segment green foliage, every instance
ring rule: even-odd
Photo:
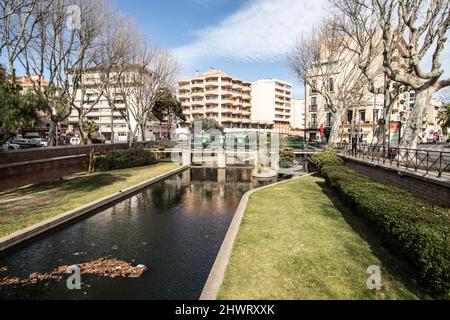
[[[439,122],[445,134],[447,133],[447,129],[449,129],[450,127],[450,103],[446,103],[448,104],[443,105],[443,111],[439,113]]]
[[[171,118],[184,120],[186,119],[183,113],[182,104],[172,94],[169,89],[164,89],[159,92],[152,111],[152,115],[161,122],[168,121],[170,116]]]
[[[83,124],[83,130],[86,135],[86,137],[88,144],[92,144],[94,137],[96,140],[99,136],[99,125],[95,122],[92,120],[86,120]]]
[[[297,136],[293,136],[281,135],[280,140],[280,144],[281,146],[286,148],[303,149],[305,148],[305,142],[303,137]]]
[[[313,160],[320,169],[328,184],[335,189],[341,198],[354,207],[359,214],[363,216],[391,249],[411,262],[417,269],[419,279],[430,288],[440,293],[450,296],[450,212],[448,208],[439,207],[404,190],[391,186],[384,185],[376,182],[367,177],[359,175],[354,171],[342,165],[338,159],[332,160],[332,155],[323,156],[315,156]]]
[[[290,148],[286,148],[279,151],[279,157],[280,167],[283,168],[290,168],[293,166],[294,158],[294,150]]]
[[[325,165],[343,165],[343,160],[339,157],[337,156],[335,152],[329,151],[323,151],[325,152],[316,153],[311,156],[312,160],[319,170]]]
[[[14,136],[18,128],[26,126],[31,126],[40,120],[39,119],[37,112],[39,108],[39,97],[32,92],[31,91],[24,94],[21,93],[21,87],[13,81],[10,81],[1,75],[0,76],[0,145],[11,137]]]
[[[224,129],[215,119],[207,118],[197,118],[199,119],[195,119],[192,123],[191,122],[190,129],[192,133],[194,129],[194,122],[198,122],[197,121],[201,122],[202,131],[205,132],[211,129],[215,129],[221,131],[222,133]]]
[[[145,148],[150,148],[162,150],[169,148],[168,149],[176,147],[179,143],[178,141],[166,140],[161,140],[159,141],[146,141],[142,143]]]
[[[152,164],[156,164],[158,161],[155,156],[153,152],[146,150],[142,148],[131,148],[124,151],[115,151],[109,152],[104,155],[99,155],[95,156],[94,161],[94,165],[95,171],[105,171],[128,168],[144,166]]]

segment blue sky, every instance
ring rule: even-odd
[[[148,34],[151,39],[166,48],[173,50],[182,66],[182,76],[192,76],[196,69],[203,71],[213,67],[229,73],[234,76],[251,81],[267,77],[277,78],[291,82],[294,86],[294,97],[299,98],[303,97],[303,90],[295,77],[285,64],[285,56],[299,32],[308,31],[324,14],[325,0],[218,0],[169,0],[165,1],[131,0],[115,0],[117,7],[135,19],[136,23]]]

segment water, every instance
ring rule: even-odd
[[[140,278],[112,278],[89,275],[82,275],[82,290],[68,290],[66,286],[66,276],[60,281],[49,281],[31,285],[16,287],[4,286],[0,288],[0,299],[198,299],[242,195],[251,188],[261,186],[251,181],[252,169],[234,168],[221,169],[205,168],[193,168],[149,187],[137,194],[108,208],[76,222],[63,226],[57,230],[0,255],[0,267],[7,267],[8,271],[0,273],[0,278],[7,276],[27,277],[34,272],[47,273],[62,265],[72,265],[107,257],[115,258],[129,262],[134,265],[143,264],[149,268]]]

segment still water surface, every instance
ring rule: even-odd
[[[147,188],[137,194],[95,214],[27,243],[0,256],[0,267],[7,267],[8,271],[0,273],[0,278],[7,276],[27,277],[34,272],[47,273],[62,265],[72,265],[107,257],[115,258],[129,262],[134,265],[143,264],[149,268],[140,278],[110,278],[91,275],[82,275],[82,290],[67,290],[65,277],[60,281],[50,281],[37,284],[17,287],[0,287],[0,299],[22,298],[35,299],[198,299],[241,197],[247,191],[260,185],[251,181],[251,169],[235,168],[219,169],[193,168]]]

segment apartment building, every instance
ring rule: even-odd
[[[401,134],[408,119],[410,113],[414,107],[415,97],[414,91],[406,90],[400,94],[391,109],[390,114],[384,115],[384,99],[383,95],[375,95],[367,92],[358,105],[350,107],[341,115],[341,124],[337,136],[337,142],[342,143],[347,143],[351,141],[352,137],[357,137],[360,142],[365,143],[375,143],[378,130],[379,130],[379,120],[385,118],[387,124],[394,122],[401,123]],[[327,140],[333,124],[333,114],[326,104],[322,96],[306,85],[306,101],[307,101],[305,118],[306,120],[306,138],[310,140],[316,140],[321,138],[320,133],[322,126],[324,131],[325,137]],[[427,113],[423,120],[420,141],[425,143],[443,135],[442,129],[439,124],[438,117],[442,103],[433,99],[427,109]]]
[[[444,111],[442,107],[443,105],[441,102],[433,99],[429,105],[427,109],[427,113],[422,123],[422,129],[420,134],[420,138],[423,143],[429,142],[433,140],[442,141],[446,141],[446,133],[442,128],[439,121],[439,114]]]
[[[252,118],[252,108],[251,83],[231,76],[224,72],[212,68],[206,72],[187,79],[180,80],[178,83],[178,99],[182,103],[183,111],[186,116],[186,125],[198,118],[209,118],[214,119],[225,128],[225,132],[271,130],[273,126],[272,121]]]
[[[37,138],[48,139],[50,125],[49,120],[42,111],[38,110],[38,114],[40,122],[31,127],[21,127],[18,131],[18,138],[24,138],[28,139]],[[16,77],[16,82],[20,85],[22,89],[22,93],[26,93],[40,86],[44,90],[49,86],[49,82],[44,79],[40,79],[40,77],[36,75],[29,76],[20,76]],[[56,129],[56,135],[60,140],[64,140],[68,130],[68,126],[67,121],[63,121],[57,124]],[[40,109],[38,105],[35,109]]]
[[[306,123],[306,119],[305,100],[301,99],[292,99],[292,104],[291,113],[290,124],[293,130],[296,131],[304,131]]]
[[[81,90],[77,90],[74,102],[77,106],[83,105],[84,110],[92,110],[86,114],[86,120],[91,120],[95,122],[99,125],[99,133],[105,138],[107,142],[124,142],[128,141],[129,129],[126,121],[123,117],[121,111],[125,112],[126,108],[125,99],[133,100],[133,97],[122,92],[118,89],[110,90],[114,105],[114,110],[110,105],[106,96],[104,95],[99,96],[101,92],[99,79],[100,75],[99,70],[95,69],[89,69],[84,72],[83,79],[86,89],[83,99]],[[147,140],[151,140],[168,138],[175,129],[174,125],[170,129],[166,124],[162,124],[157,121],[147,121],[145,136]],[[68,119],[69,127],[69,131],[76,135],[78,131],[79,117],[77,109],[73,109]],[[133,116],[130,116],[130,124],[132,129],[136,126],[136,122]],[[133,139],[140,141],[142,134],[138,131]],[[133,66],[130,66],[128,72],[133,72]],[[131,88],[128,92],[134,92]]]
[[[362,79],[355,76],[354,78],[347,76],[357,70],[355,63],[356,59],[349,49],[334,49],[332,54],[324,48],[324,55],[310,68],[309,77],[305,84],[306,124],[306,139],[315,140],[322,139],[322,131],[327,141],[333,124],[333,114],[324,97],[324,90],[327,96],[339,97],[348,103],[347,108],[340,115],[340,124],[336,142],[350,142],[354,136],[362,143],[377,143],[377,136],[380,129],[379,125],[380,119],[386,119],[386,129],[389,123],[400,123],[400,136],[411,112],[414,107],[415,93],[405,87],[400,88],[401,92],[391,108],[390,113],[385,115],[383,94],[376,95],[369,92],[365,80],[361,81],[362,87],[355,79]],[[442,131],[437,120],[440,106],[439,102],[433,101],[428,108],[427,114],[424,118],[421,135],[422,142],[426,142],[436,135],[440,135]],[[380,53],[371,67],[371,72],[374,76],[374,87],[383,87],[385,82],[382,66],[382,54]],[[359,91],[358,97],[345,96],[344,89]],[[395,67],[401,70],[407,70],[407,66],[400,59]]]
[[[255,120],[273,122],[273,128],[276,133],[288,134],[291,132],[292,104],[292,85],[284,81],[268,78],[256,81],[252,85],[252,118]]]

